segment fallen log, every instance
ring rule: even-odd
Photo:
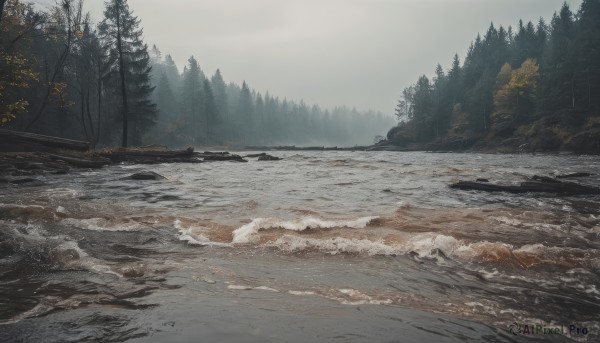
[[[268,154],[264,153],[259,153],[257,154],[249,154],[242,157],[247,158],[255,158],[263,156],[265,156]]]
[[[193,156],[200,158],[210,157],[215,156],[229,156],[229,152],[214,152],[206,151],[202,153],[197,152],[193,154],[195,155]]]
[[[527,191],[519,186],[505,185],[499,185],[487,183],[467,181],[460,181],[451,185],[450,184],[450,188],[465,190],[474,190],[490,192],[498,192],[521,193],[526,193]]]
[[[204,158],[204,161],[208,162],[215,161],[224,161],[243,162],[248,162],[248,161],[237,155],[233,155],[231,156],[208,156]]]
[[[190,158],[194,158],[194,153],[193,148],[189,147],[190,148],[178,150],[156,149],[127,148],[104,150],[98,151],[97,154],[102,157],[107,158],[115,162],[128,161],[138,159],[151,159],[155,158],[160,159],[169,159]]]
[[[203,157],[205,162],[214,161],[225,161],[244,162],[248,162],[247,160],[238,155],[208,155]]]
[[[560,183],[563,182],[549,177],[543,176],[534,175],[531,179],[545,183]]]
[[[31,133],[0,129],[0,151],[6,151],[4,152],[15,151],[48,150],[65,149],[79,151],[88,151],[90,147],[89,142],[68,139]]]
[[[107,158],[97,157],[94,159],[86,159],[67,156],[58,155],[54,154],[48,154],[49,157],[54,160],[64,161],[73,166],[81,168],[100,168],[104,166],[109,165],[112,163],[110,159]]]
[[[556,177],[560,179],[567,178],[573,178],[584,177],[593,176],[594,174],[583,172],[576,172],[574,173],[559,175]]]
[[[466,181],[460,181],[449,186],[452,188],[466,190],[474,190],[490,192],[526,193],[552,193],[560,195],[587,195],[600,194],[600,188],[582,185],[570,182],[562,182],[558,181],[554,182],[545,181],[531,181],[523,182],[519,185],[499,185],[487,183]],[[554,180],[549,178],[547,179]]]

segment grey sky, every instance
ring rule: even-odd
[[[454,54],[458,53],[462,61],[470,43],[478,32],[484,33],[490,23],[516,26],[519,19],[537,21],[541,16],[549,20],[554,11],[559,9],[564,0],[220,0],[128,0],[130,7],[141,20],[145,31],[145,38],[149,45],[156,44],[163,53],[171,53],[181,70],[191,54],[195,55],[206,75],[212,75],[216,69],[220,68],[226,81],[240,83],[245,79],[252,88],[264,93],[267,89],[274,95],[296,100],[304,99],[309,104],[315,103],[327,108],[337,105],[355,106],[362,110],[372,109],[391,114],[402,90],[424,73],[430,75],[439,61],[446,70]],[[96,20],[102,18],[103,0],[86,0],[86,6]],[[566,0],[575,12],[582,0]]]

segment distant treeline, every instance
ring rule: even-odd
[[[140,19],[134,16],[125,0],[108,0],[103,19],[97,26],[83,10],[83,0],[60,0],[49,11],[42,11],[20,0],[0,0],[0,126],[9,128],[90,141],[94,146],[160,144],[175,146],[188,145],[238,145],[312,144],[347,145],[371,143],[374,137],[393,125],[395,119],[377,112],[362,112],[344,107],[327,110],[256,92],[244,82],[241,86],[225,82],[219,70],[208,79],[193,56],[180,74],[169,54],[164,59],[156,47],[150,49],[144,40]]]
[[[173,145],[189,144],[189,142],[204,143],[234,143],[246,145],[310,144],[341,145],[370,144],[376,135],[384,134],[389,127],[395,123],[394,118],[374,111],[362,112],[345,107],[337,107],[332,110],[324,110],[315,105],[309,106],[302,101],[298,103],[286,99],[282,100],[267,93],[263,95],[249,88],[245,81],[241,86],[225,82],[219,69],[209,78],[202,71],[197,60],[191,56],[181,75],[171,56],[167,54],[163,59],[160,51],[154,45],[150,54],[153,62],[152,79],[159,80],[153,97],[161,113],[158,123],[153,130],[160,141]]]
[[[584,0],[576,14],[565,3],[548,24],[541,18],[537,24],[520,21],[516,30],[491,25],[483,37],[478,35],[469,48],[463,65],[456,54],[448,72],[438,64],[432,79],[424,75],[413,85],[404,90],[395,112],[401,122],[388,132],[388,139],[399,145],[464,137],[478,137],[485,140],[496,140],[519,139],[540,149],[557,149],[571,137],[579,132],[600,127],[600,0]]]

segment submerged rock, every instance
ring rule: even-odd
[[[133,264],[124,267],[120,269],[120,272],[124,277],[129,278],[137,278],[141,277],[145,275],[146,267],[142,264],[137,265]]]
[[[41,181],[37,179],[33,178],[21,178],[19,179],[14,179],[9,181],[10,184],[17,185],[37,186],[40,186],[45,184]]]
[[[276,161],[281,160],[281,158],[273,156],[266,154],[265,154],[258,157],[258,161]]]
[[[128,179],[133,180],[162,180],[166,179],[165,177],[157,173],[150,171],[145,171],[143,172],[139,172],[131,175],[128,177],[122,179],[126,180]]]

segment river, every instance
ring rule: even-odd
[[[399,152],[274,152],[282,161],[218,162],[194,164],[122,165],[41,177],[43,185],[0,186],[0,341],[47,342],[93,341],[172,342],[289,341],[516,342],[536,340],[596,342],[600,336],[600,196],[557,197],[549,194],[511,194],[453,190],[447,186],[453,182],[481,178],[504,184],[515,184],[535,175],[549,176],[574,172],[596,173],[579,181],[600,187],[600,158],[563,155],[506,155]],[[123,180],[130,173],[152,170],[167,178],[160,181]]]

